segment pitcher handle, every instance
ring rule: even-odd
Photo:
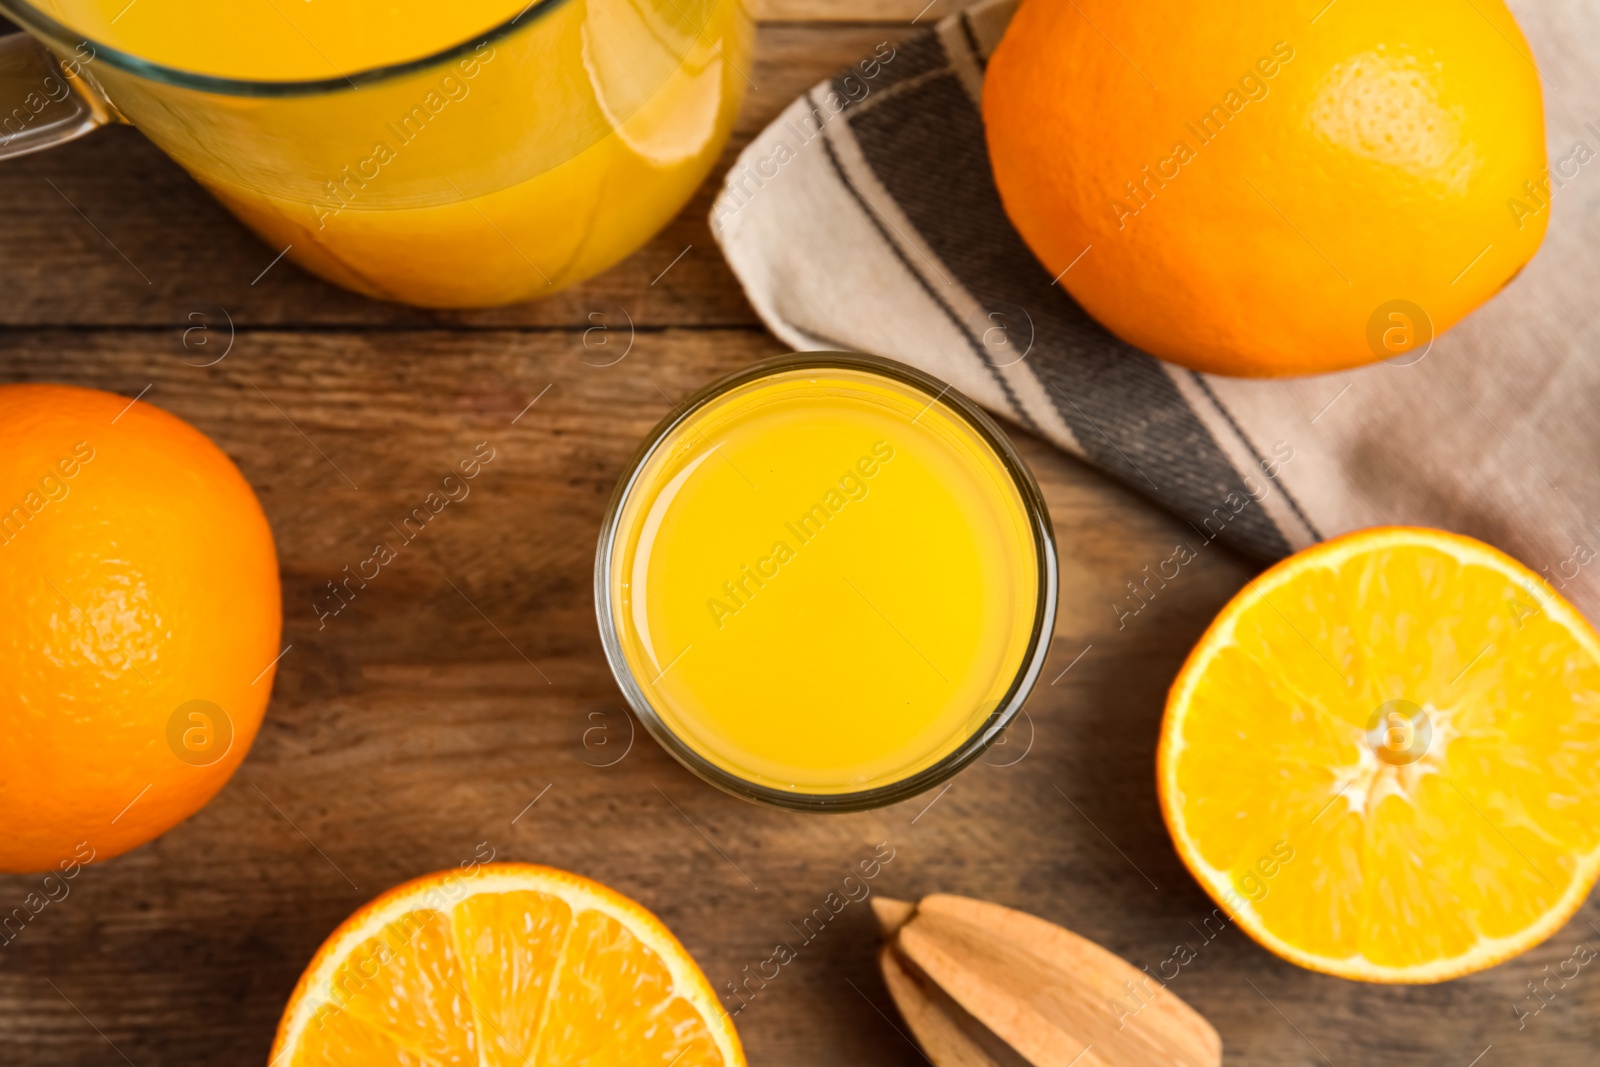
[[[92,52],[75,60],[60,60],[28,34],[18,33],[0,37],[0,159],[27,154],[75,139],[117,118],[115,110],[84,74],[83,65],[93,60]]]

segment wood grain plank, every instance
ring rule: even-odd
[[[926,25],[970,5],[972,0],[858,0],[756,0],[754,10],[758,18],[769,21],[803,22],[912,23]]]
[[[557,331],[247,331],[222,363],[197,369],[163,330],[31,330],[0,333],[0,380],[64,380],[137,394],[194,422],[234,457],[260,494],[277,537],[285,576],[286,655],[261,737],[235,780],[195,818],[144,848],[81,874],[67,899],[46,908],[0,954],[0,1063],[56,1067],[131,1062],[141,1067],[264,1063],[276,1017],[297,975],[322,938],[357,905],[405,878],[462,862],[486,841],[498,857],[547,862],[598,878],[643,901],[678,933],[720,990],[750,981],[737,1022],[755,1064],[922,1064],[904,1038],[874,960],[879,936],[867,905],[849,904],[806,943],[795,929],[881,841],[895,851],[871,888],[906,900],[943,890],[994,900],[1053,920],[1156,972],[1184,940],[1198,953],[1171,985],[1219,1028],[1230,1065],[1289,1065],[1332,1063],[1468,1064],[1491,1041],[1500,1060],[1553,1067],[1590,1062],[1600,983],[1583,971],[1520,1034],[1508,1006],[1592,934],[1593,906],[1546,946],[1495,971],[1443,986],[1396,990],[1326,979],[1276,960],[1233,929],[1201,933],[1214,908],[1182,869],[1160,819],[1153,787],[1154,749],[1164,693],[1187,648],[1251,568],[1211,546],[1121,629],[1114,608],[1128,581],[1192,533],[1084,467],[1026,436],[1018,444],[1040,478],[1060,538],[1063,611],[1045,676],[1010,739],[942,791],[875,812],[825,818],[762,809],[712,791],[629,727],[595,633],[589,576],[599,520],[614,482],[641,435],[680,398],[712,377],[779,348],[758,330],[642,330],[624,361],[596,368],[577,334]],[[312,598],[380,539],[480,440],[498,450],[464,502],[453,504],[339,615],[319,622]],[[767,983],[748,978],[783,940],[798,956]],[[0,911],[20,903],[36,880],[0,876]]]

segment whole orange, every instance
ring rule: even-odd
[[[1220,8],[1187,0],[1024,0],[988,67],[982,103],[994,173],[1007,213],[1035,254],[1094,318],[1132,345],[1193,369],[1232,375],[1273,376],[1327,372],[1405,353],[1424,345],[1499,290],[1533,256],[1546,230],[1549,196],[1540,77],[1521,31],[1501,0],[1460,5],[1395,3],[1390,0],[1240,0]]]
[[[281,596],[271,530],[253,492],[231,460],[197,429],[147,403],[95,390],[53,385],[0,386],[0,827],[0,871],[73,870],[76,863],[113,856],[154,838],[190,815],[218,791],[244,757],[266,708],[280,647]]]

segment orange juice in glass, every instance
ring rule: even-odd
[[[727,139],[748,76],[751,29],[740,0],[462,0],[447,4],[385,0],[0,0],[0,9],[50,48],[50,61],[25,37],[0,40],[0,155],[32,151],[117,119],[131,121],[275,248],[315,274],[375,298],[436,307],[488,306],[535,298],[595,274],[627,255],[671,219],[705,177]]]
[[[705,387],[659,424],[621,479],[602,527],[595,568],[596,610],[605,651],[619,685],[640,720],[670,754],[710,783],[751,801],[813,812],[853,811],[897,802],[938,785],[980,756],[1020,713],[1048,655],[1059,586],[1056,548],[1047,508],[1030,472],[998,425],[950,386],[903,364],[862,354],[813,352],[757,363]]]

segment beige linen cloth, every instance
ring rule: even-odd
[[[858,349],[911,363],[955,385],[984,406],[1103,469],[1187,519],[1197,534],[1269,560],[1341,532],[1380,523],[1422,524],[1468,533],[1505,549],[1544,574],[1593,619],[1600,619],[1600,129],[1600,0],[1513,0],[1544,77],[1553,212],[1544,246],[1518,279],[1428,349],[1350,372],[1290,380],[1244,380],[1192,373],[1130,348],[1096,325],[1033,258],[1003,214],[988,166],[978,104],[985,62],[1014,10],[1015,0],[990,0],[902,43],[887,45],[796,101],[741,154],[712,210],[713,229],[751,301],[774,333],[797,350]]]

